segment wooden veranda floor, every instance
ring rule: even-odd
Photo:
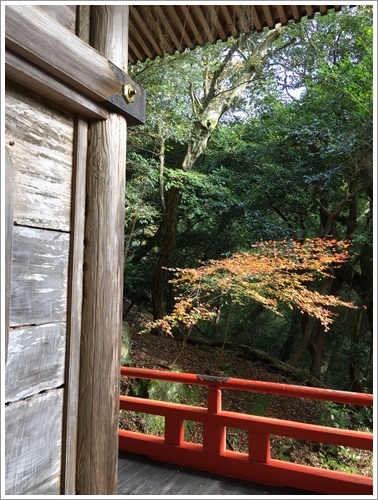
[[[118,495],[177,495],[181,497],[188,495],[223,495],[227,496],[234,495],[311,495],[311,493],[298,489],[267,486],[213,474],[194,469],[152,460],[144,456],[131,453],[119,452]]]

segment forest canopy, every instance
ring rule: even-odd
[[[299,23],[247,35],[182,53],[136,64],[130,68],[131,76],[148,91],[148,119],[146,125],[130,131],[127,164],[124,297],[131,303],[151,310],[155,321],[161,321],[175,314],[180,300],[189,300],[201,278],[201,294],[223,297],[215,304],[201,300],[206,321],[192,325],[200,335],[243,343],[266,351],[280,359],[305,370],[334,387],[356,391],[372,390],[373,332],[373,7],[361,5]],[[303,249],[313,244],[307,256],[317,255],[318,263],[313,275],[299,267],[288,271],[287,255],[282,255],[283,268],[279,270],[266,267],[276,244],[267,245],[261,242],[286,242],[281,248]],[[251,279],[244,274],[232,274],[231,267],[252,259],[261,270]],[[186,280],[193,284],[187,296],[181,297],[178,285]],[[339,250],[335,253],[322,247],[331,241],[338,242]],[[257,300],[246,300],[246,294],[252,296]],[[175,278],[173,270],[181,269]]]

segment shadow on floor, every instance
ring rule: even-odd
[[[187,467],[156,461],[144,456],[131,453],[119,452],[118,489],[118,495],[177,495],[181,496],[188,495],[223,495],[227,496],[234,495],[271,495],[275,497],[279,495],[286,495],[290,496],[299,495],[313,495],[313,493],[297,489],[268,486],[214,474]]]

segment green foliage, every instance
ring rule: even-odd
[[[248,453],[248,445],[245,444],[248,443],[248,438],[247,431],[243,429],[228,427],[226,431],[226,448],[233,450],[238,450],[244,453]]]
[[[268,406],[269,402],[269,398],[265,395],[260,394],[256,394],[251,397],[251,400],[248,406],[248,408],[247,412],[252,415],[265,416],[267,406]]]
[[[322,16],[287,27],[271,49],[269,63],[261,66],[256,77],[242,93],[237,104],[223,116],[211,136],[204,153],[196,162],[190,173],[180,169],[189,141],[198,134],[201,119],[199,111],[212,76],[221,69],[221,60],[234,40],[140,64],[130,68],[133,77],[148,90],[148,123],[143,127],[130,129],[129,139],[125,221],[128,250],[125,268],[125,294],[138,301],[149,301],[151,276],[160,249],[163,214],[160,189],[165,196],[169,188],[176,187],[181,191],[177,240],[174,267],[198,267],[198,261],[226,258],[250,249],[250,245],[262,240],[304,239],[332,234],[339,240],[347,238],[353,242],[349,263],[336,275],[343,298],[366,307],[369,295],[369,269],[363,266],[362,250],[373,243],[373,148],[372,119],[373,106],[372,75],[373,52],[372,6],[344,7],[341,13]],[[231,339],[254,345],[278,356],[285,351],[287,355],[298,346],[303,334],[298,320],[294,325],[290,311],[279,318],[267,312],[254,315],[254,305],[233,306],[227,327]],[[356,336],[357,314],[348,313],[335,320],[325,342],[325,353],[334,352],[324,375],[326,383],[348,390],[348,365],[352,359],[366,367],[372,340],[372,327],[363,315],[360,330]],[[222,78],[223,90],[231,88],[241,70],[242,58],[251,55],[262,35],[254,34]],[[222,313],[216,322],[199,326],[203,334],[223,338],[227,305],[223,296]],[[371,375],[362,369],[359,380],[371,387]],[[302,358],[303,368],[311,361],[308,354]]]
[[[360,407],[356,408],[351,406],[332,402],[318,402],[319,412],[321,420],[321,424],[326,426],[347,429],[363,431],[373,431],[373,407]]]
[[[155,380],[151,380],[148,389],[148,393],[149,399],[171,402],[177,402],[182,400],[184,393],[184,385],[180,383],[166,382]]]
[[[121,366],[129,366],[131,363],[131,347],[130,328],[129,324],[125,322],[122,322],[122,326],[121,349],[121,358],[120,362]]]
[[[318,456],[323,467],[327,469],[332,470],[340,471],[352,474],[359,474],[358,469],[352,465],[347,465],[345,462],[346,460],[355,462],[356,464],[359,462],[360,458],[358,454],[345,447],[341,446],[326,445],[322,444],[318,453]]]
[[[132,393],[139,397],[143,398],[195,406],[199,404],[200,396],[200,390],[198,386],[187,385],[179,383],[161,381],[155,380],[139,379],[133,384]],[[165,431],[165,416],[147,414],[138,412],[133,412],[134,420],[144,433],[152,435],[163,436]],[[197,422],[188,421],[184,421],[184,439],[190,441],[192,433],[198,426]],[[177,368],[176,371],[182,371]]]

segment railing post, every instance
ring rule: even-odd
[[[270,435],[249,431],[249,461],[256,461],[262,463],[267,463],[270,458]]]
[[[165,417],[165,443],[172,445],[181,446],[184,440],[184,423],[182,419],[178,419],[169,417]]]
[[[226,427],[213,424],[203,424],[203,449],[205,453],[220,455],[224,452],[226,439]],[[208,395],[208,413],[216,415],[221,411],[221,389],[216,385],[210,385]]]

